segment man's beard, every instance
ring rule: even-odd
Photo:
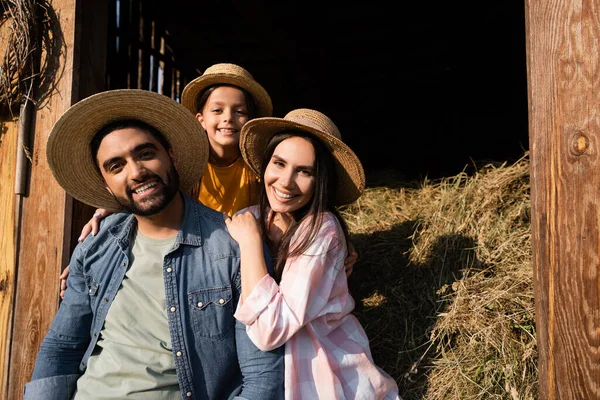
[[[167,182],[163,181],[161,177],[156,174],[149,172],[146,178],[148,180],[153,179],[157,181],[160,187],[151,197],[145,199],[141,202],[135,202],[133,199],[133,192],[129,186],[126,187],[126,197],[119,197],[113,194],[116,201],[126,210],[138,216],[148,216],[157,214],[165,208],[177,194],[179,186],[179,175],[172,163],[167,173]]]

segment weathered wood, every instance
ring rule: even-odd
[[[54,0],[52,4],[60,26],[61,35],[54,39],[64,41],[64,52],[54,55],[58,64],[56,85],[51,95],[41,108],[36,109],[34,121],[32,151],[33,164],[31,170],[29,195],[22,201],[22,216],[18,247],[18,279],[16,292],[7,399],[21,399],[24,384],[30,379],[37,352],[42,339],[46,333],[58,306],[58,275],[62,266],[67,264],[70,234],[71,201],[53,178],[46,161],[45,152],[47,136],[53,124],[73,102],[73,96],[77,91],[73,74],[78,68],[74,58],[75,23],[78,19],[77,14],[77,0]]]
[[[0,121],[0,171],[0,217],[0,338],[3,338],[0,342],[0,376],[1,388],[0,397],[7,398],[8,377],[12,319],[14,302],[16,273],[15,252],[16,248],[15,225],[15,196],[14,192],[17,137],[17,121]]]
[[[526,15],[530,145],[531,153],[531,193],[533,253],[535,284],[537,337],[539,352],[540,399],[600,399],[600,294],[599,265],[600,159],[600,63],[600,23],[598,16],[600,0],[554,1],[526,0]]]

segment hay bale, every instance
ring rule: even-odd
[[[487,165],[470,176],[464,173],[437,181],[424,181],[416,188],[412,185],[369,188],[356,203],[343,210],[360,257],[349,283],[358,305],[356,314],[367,330],[376,362],[396,379],[404,398],[451,399],[535,399],[538,393],[530,232],[529,160],[527,153],[513,165]]]

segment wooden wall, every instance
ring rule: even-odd
[[[570,0],[558,1],[526,0],[529,118],[531,161],[531,191],[532,233],[539,363],[540,399],[600,399],[600,218],[600,25],[598,0]]]
[[[56,54],[55,85],[47,100],[35,111],[33,124],[32,163],[28,195],[23,199],[19,241],[17,245],[18,257],[16,268],[18,275],[14,305],[11,350],[9,355],[5,354],[4,375],[9,375],[3,384],[2,393],[6,399],[21,399],[24,385],[30,379],[39,346],[48,329],[59,303],[58,277],[62,269],[67,265],[70,249],[73,202],[55,181],[46,163],[45,148],[47,136],[54,123],[66,109],[80,98],[104,88],[106,41],[106,10],[107,2],[99,1],[90,2],[82,0],[53,0],[52,4],[59,28],[54,39],[60,41],[63,51]],[[4,196],[4,180],[2,180],[2,196]],[[8,317],[2,314],[3,322]]]

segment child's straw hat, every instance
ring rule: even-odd
[[[205,70],[203,74],[190,82],[185,87],[182,94],[182,104],[195,115],[200,110],[197,110],[197,98],[204,90],[210,86],[218,84],[224,84],[233,85],[246,90],[252,96],[257,108],[257,117],[267,117],[272,115],[273,110],[271,98],[267,92],[252,76],[248,71],[238,65],[227,63],[221,63],[213,65]]]
[[[334,196],[334,204],[338,206],[354,202],[361,195],[365,185],[365,176],[361,162],[355,154],[341,139],[341,134],[332,120],[325,115],[317,111],[309,109],[297,109],[290,112],[283,118],[267,117],[250,120],[243,126],[240,136],[240,147],[243,158],[256,174],[260,176],[261,162],[266,149],[272,137],[277,134],[288,131],[301,131],[317,137],[332,153],[336,166],[338,181],[333,183],[335,187],[330,189]]]
[[[95,134],[108,124],[122,120],[139,120],[157,129],[169,143],[175,156],[174,164],[180,178],[180,189],[187,193],[200,179],[208,160],[209,148],[207,137],[199,123],[187,109],[177,102],[164,95],[144,90],[132,89],[124,89],[101,92],[84,99],[69,108],[57,121],[49,134],[46,150],[47,160],[54,177],[67,193],[84,203],[97,208],[122,209],[108,191],[92,157],[90,143]]]

